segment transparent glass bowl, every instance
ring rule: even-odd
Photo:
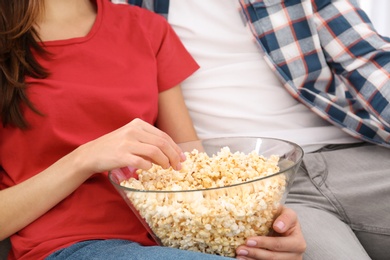
[[[257,235],[267,235],[270,231],[273,222],[285,200],[303,157],[303,150],[294,143],[278,139],[253,137],[231,137],[227,138],[217,138],[179,144],[184,151],[191,151],[195,148],[204,151],[210,156],[217,153],[224,147],[229,147],[231,152],[242,152],[246,154],[255,151],[268,159],[272,154],[280,157],[278,164],[279,172],[265,177],[223,187],[197,190],[165,191],[152,191],[140,190],[124,187],[119,183],[132,177],[137,178],[135,171],[132,167],[116,169],[108,173],[110,181],[126,201],[128,205],[159,245],[173,247],[181,249],[234,257],[236,247],[244,242],[247,237]]]

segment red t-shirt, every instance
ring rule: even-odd
[[[29,97],[38,110],[45,115],[41,116],[27,109],[24,114],[32,128],[25,131],[10,127],[4,128],[0,125],[0,190],[19,183],[42,171],[59,159],[81,145],[126,124],[137,117],[153,124],[157,118],[158,100],[158,93],[177,85],[196,70],[198,66],[185,49],[174,32],[162,17],[140,8],[127,5],[116,5],[106,0],[96,0],[98,15],[92,29],[86,37],[55,41],[45,42],[45,48],[50,52],[49,59],[39,58],[39,62],[51,72],[50,76],[45,79],[27,78]],[[69,196],[44,215],[11,237],[13,248],[10,259],[40,259],[57,250],[82,240],[116,238],[136,241],[146,245],[155,244],[122,198],[109,181],[106,173],[94,175]]]

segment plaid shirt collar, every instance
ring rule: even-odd
[[[375,33],[367,17],[354,0],[349,1],[323,0],[238,0],[241,5],[243,14],[250,25],[254,36],[265,54],[266,59],[274,71],[282,81],[287,91],[295,98],[304,104],[321,117],[353,136],[362,140],[385,146],[390,147],[390,40]],[[129,0],[129,3],[140,5],[165,16],[168,14],[169,0]]]

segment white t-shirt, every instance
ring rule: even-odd
[[[170,0],[170,6],[168,20],[189,51],[201,67],[198,71],[182,83],[184,97],[197,132],[200,138],[208,138],[230,136],[248,136],[273,137],[289,140],[302,146],[307,153],[327,144],[358,142],[338,128],[328,123],[290,96],[263,58],[263,54],[246,24],[239,11],[239,2],[235,0],[210,0],[206,1],[192,0]]]

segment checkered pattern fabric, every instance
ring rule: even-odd
[[[243,15],[247,20],[257,41],[264,52],[266,60],[277,74],[290,94],[324,119],[338,126],[351,135],[362,140],[385,146],[390,147],[390,39],[378,35],[373,28],[367,16],[358,6],[355,0],[238,0],[241,5]],[[164,15],[168,14],[169,0],[128,0],[132,4],[138,4]]]

